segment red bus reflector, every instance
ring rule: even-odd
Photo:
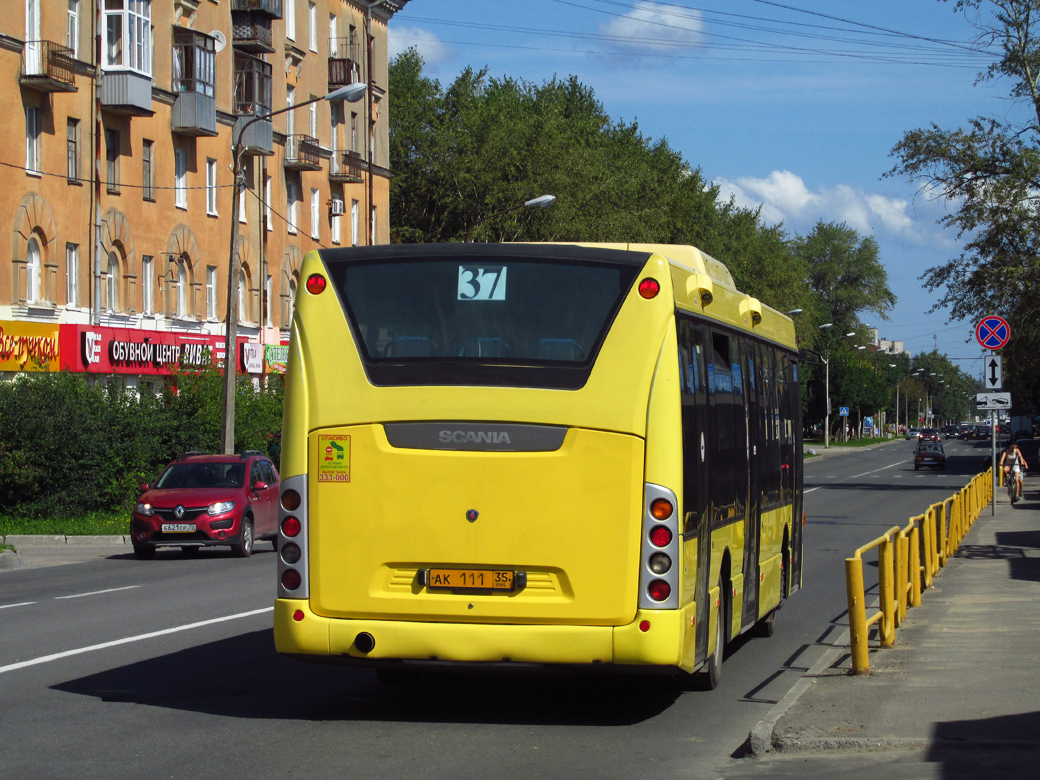
[[[300,610],[296,610],[293,615],[294,621],[301,622],[304,618],[304,613]]]
[[[670,595],[670,587],[668,583],[662,580],[656,580],[651,582],[648,588],[648,592],[651,598],[656,601],[665,601]]]
[[[287,590],[296,590],[302,583],[302,578],[299,572],[294,569],[288,569],[283,572],[281,579],[282,586]]]
[[[646,620],[642,620],[639,625],[639,629],[641,632],[645,632],[649,631],[650,627],[650,622]]]
[[[645,278],[640,283],[638,289],[640,295],[645,299],[651,299],[657,296],[660,290],[660,285],[655,279],[649,278]]]
[[[316,296],[325,290],[327,283],[324,277],[318,274],[313,274],[306,280],[306,288],[308,292]]]
[[[300,521],[296,517],[289,516],[284,519],[281,526],[283,534],[287,537],[292,538],[298,535],[302,528]]]
[[[669,518],[673,511],[672,505],[667,499],[660,498],[652,501],[650,508],[651,513],[657,520],[665,520]]]
[[[653,528],[650,533],[650,542],[657,547],[665,547],[672,541],[672,534],[670,529],[662,525],[658,525]]]

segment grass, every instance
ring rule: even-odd
[[[129,533],[129,512],[95,512],[77,518],[57,519],[24,518],[20,517],[0,516],[0,537],[11,535],[119,535]]]
[[[831,448],[840,447],[850,448],[863,447],[884,443],[896,439],[902,439],[903,436],[888,438],[884,437],[878,438],[870,438],[852,439],[847,442],[843,442],[832,438],[829,443]],[[805,439],[802,444],[807,447],[824,448],[824,442],[822,438],[815,438],[813,439]]]

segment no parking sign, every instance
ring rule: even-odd
[[[994,350],[1000,349],[1006,345],[1010,337],[1010,327],[1006,320],[996,315],[990,315],[983,318],[978,324],[976,330],[976,337],[981,346],[987,349]]]

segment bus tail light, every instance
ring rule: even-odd
[[[679,559],[679,517],[678,504],[675,494],[668,488],[647,482],[644,486],[643,539],[641,554],[639,607],[645,609],[676,609],[679,605],[678,600],[679,574],[674,562]]]
[[[287,569],[282,573],[281,580],[281,584],[283,588],[290,591],[294,591],[298,589],[302,583],[302,578],[299,572],[295,569]]]
[[[280,487],[279,504],[277,558],[277,597],[283,599],[309,599],[309,545],[307,529],[308,507],[307,474],[283,478]]]
[[[645,278],[639,283],[638,288],[639,294],[645,299],[653,299],[660,293],[660,285],[655,279],[647,277]]]
[[[325,278],[319,274],[311,274],[306,281],[306,290],[313,295],[321,294],[326,288],[327,282]]]
[[[302,527],[300,522],[295,516],[287,516],[282,522],[281,526],[283,535],[289,538],[296,537],[300,532]]]

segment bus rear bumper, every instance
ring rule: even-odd
[[[327,618],[312,613],[308,601],[280,599],[275,602],[274,627],[276,650],[285,654],[351,661],[416,661],[470,663],[671,666],[682,666],[684,627],[688,622],[686,610],[637,610],[634,621],[623,626],[456,623]]]

